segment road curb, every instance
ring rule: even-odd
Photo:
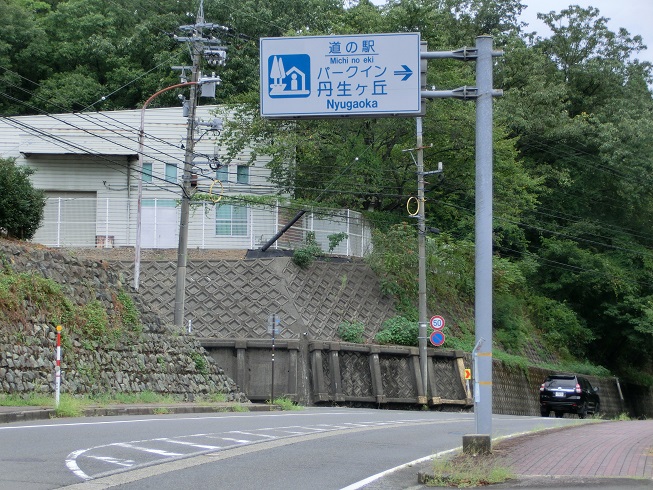
[[[277,406],[273,406],[266,404],[229,404],[207,405],[163,405],[158,404],[154,405],[93,407],[84,409],[84,416],[90,417],[105,416],[132,415],[155,415],[192,413],[209,413],[232,412],[246,412],[275,411],[281,409]]]
[[[160,404],[131,406],[127,405],[117,405],[89,407],[83,409],[82,416],[87,417],[92,417],[142,415],[149,415],[214,413],[229,412],[239,413],[243,412],[281,411],[280,407],[276,405],[262,404],[238,404],[220,403],[222,404],[202,405],[185,404],[179,405],[170,405]],[[52,419],[57,417],[55,409],[45,408],[9,407],[0,407],[0,424]]]
[[[55,415],[55,409],[45,409],[41,408],[39,409],[20,410],[0,413],[0,424],[27,421],[40,420],[53,418]]]

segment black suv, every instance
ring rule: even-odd
[[[599,412],[600,408],[600,399],[598,394],[599,388],[593,388],[587,379],[579,376],[571,375],[557,374],[548,376],[540,387],[540,407],[541,415],[545,417],[549,416],[551,411],[555,412],[556,417],[562,417],[564,413],[575,413],[581,418],[585,418],[588,413],[595,414]]]

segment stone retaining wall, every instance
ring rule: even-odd
[[[69,338],[62,348],[61,376],[62,392],[75,395],[92,394],[136,393],[146,391],[169,394],[181,394],[190,398],[200,394],[223,393],[227,400],[244,402],[248,399],[206,352],[195,338],[165,327],[160,318],[145,305],[141,303],[139,307],[145,331],[134,338],[116,342],[112,345],[101,345],[89,339]],[[43,247],[4,240],[0,240],[0,259],[2,267],[21,273],[32,273],[51,279],[60,285],[68,298],[80,306],[94,300],[100,301],[110,313],[115,295],[124,286],[120,274],[105,262],[80,259]],[[8,329],[0,329],[0,391],[13,394],[53,393],[56,341],[55,325],[30,304],[25,304],[25,321]],[[65,324],[62,337],[66,338]]]
[[[228,401],[248,401],[236,385],[212,359],[206,356],[205,351],[195,339],[181,336],[143,333],[137,343],[116,345],[111,348],[95,345],[90,349],[84,348],[78,340],[72,342],[72,346],[62,348],[61,377],[61,392],[76,395],[96,395],[103,394],[151,392],[183,395],[187,398],[202,394],[224,393]],[[18,333],[1,332],[0,337],[0,387],[2,392],[16,394],[52,394],[54,390],[54,376],[56,337],[55,329],[47,325],[35,325],[32,329]]]
[[[469,355],[429,355],[429,393],[421,393],[415,348],[350,345],[333,341],[339,320],[365,318],[376,327],[394,311],[391,304],[381,295],[377,281],[363,263],[320,263],[308,272],[298,270],[287,258],[241,261],[202,261],[189,267],[190,316],[203,319],[194,335],[168,328],[151,306],[170,309],[174,265],[157,261],[142,263],[145,285],[141,294],[132,295],[142,314],[146,330],[139,342],[108,347],[82,344],[79,340],[63,353],[62,373],[63,391],[76,394],[150,391],[191,395],[216,391],[227,392],[230,399],[245,399],[233,379],[254,399],[267,400],[271,385],[270,372],[271,346],[266,323],[268,312],[283,314],[284,330],[277,340],[275,392],[305,403],[367,402],[385,404],[447,404],[461,408],[469,406],[470,392],[466,382],[460,378],[462,368],[471,366]],[[115,291],[124,287],[130,277],[125,265],[77,258],[51,249],[0,240],[0,263],[19,272],[33,272],[58,282],[70,298],[81,305],[99,299],[110,311]],[[0,332],[0,390],[10,393],[51,392],[53,385],[55,338],[54,326],[34,310],[29,322],[11,333]],[[538,390],[547,370],[509,368],[494,361],[493,413],[539,415]],[[610,417],[625,412],[633,416],[653,416],[653,391],[648,388],[621,384],[614,378],[589,378],[600,390],[603,412]],[[200,342],[212,352],[208,355]]]

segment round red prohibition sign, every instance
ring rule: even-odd
[[[445,336],[443,332],[439,330],[435,330],[430,336],[430,342],[435,346],[442,346],[445,341]]]
[[[445,320],[442,316],[438,315],[434,315],[436,316],[431,317],[430,322],[431,327],[435,330],[441,330],[445,325]]]

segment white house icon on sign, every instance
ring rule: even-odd
[[[271,98],[297,98],[308,97],[310,94],[310,57],[305,54],[297,54],[293,55],[276,55],[268,57],[268,80],[269,86],[268,93]]]

